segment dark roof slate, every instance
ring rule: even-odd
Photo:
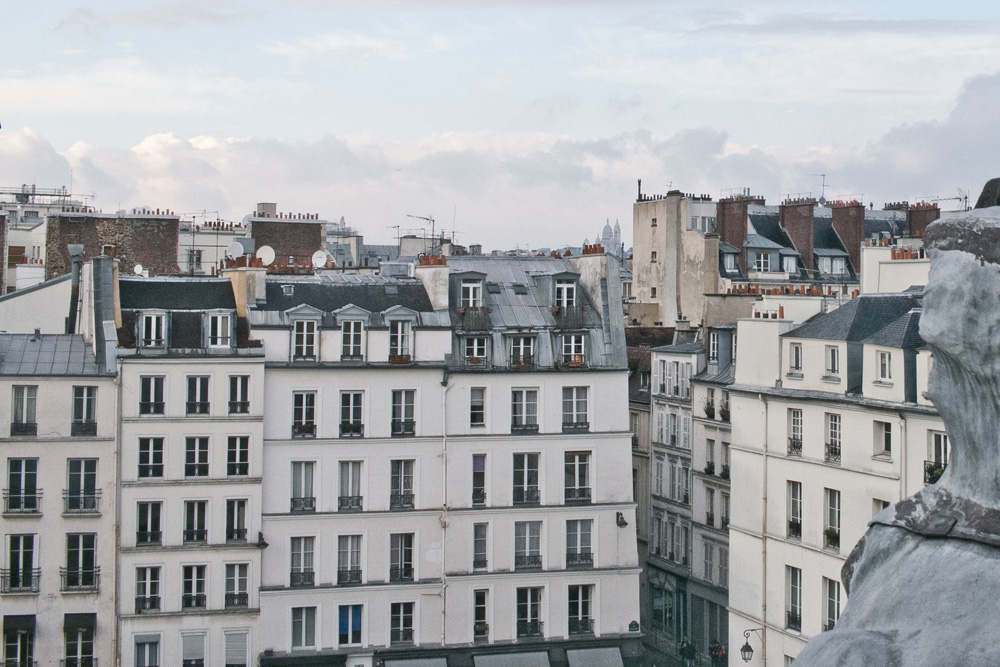
[[[277,278],[269,278],[266,285],[266,304],[257,306],[259,310],[274,311],[285,311],[299,305],[306,304],[325,312],[331,312],[350,304],[371,312],[381,312],[398,305],[419,312],[431,312],[433,308],[422,283],[416,280],[385,281],[366,283],[350,283],[286,281],[294,286],[292,295],[286,295],[282,287],[285,282]]]
[[[860,296],[831,312],[815,316],[800,326],[782,335],[783,337],[834,340],[842,340],[850,342],[861,342],[914,308],[919,308],[920,301],[912,295],[900,294],[872,294]]]
[[[126,310],[149,309],[201,311],[215,309],[235,309],[236,305],[231,283],[228,278],[192,278],[188,277],[158,278],[140,278],[122,277],[119,282],[121,308]]]
[[[876,345],[906,349],[917,349],[924,346],[924,342],[919,333],[919,325],[921,310],[913,309],[890,323],[864,340],[863,342]]]
[[[670,345],[665,345],[653,348],[653,352],[664,353],[687,354],[695,354],[703,351],[703,347],[701,341],[694,341],[690,342]]]
[[[41,334],[37,336],[29,334],[0,334],[0,375],[9,376],[90,376],[105,375],[96,360],[91,348],[80,334]]]

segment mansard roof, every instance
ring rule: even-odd
[[[121,308],[125,310],[159,309],[168,310],[203,311],[217,309],[235,309],[236,305],[232,286],[229,278],[193,277],[182,276],[149,278],[135,277],[122,277],[119,281],[119,287]]]
[[[859,296],[831,312],[815,316],[800,326],[782,335],[784,337],[835,340],[841,340],[849,342],[862,342],[866,339],[915,308],[919,308],[921,302],[913,294],[872,294]]]

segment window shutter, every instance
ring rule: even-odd
[[[204,654],[205,634],[184,634],[182,637],[182,654],[183,660],[204,660]]]
[[[231,632],[225,634],[225,662],[227,667],[238,666],[245,666],[247,663],[247,633],[243,632]]]

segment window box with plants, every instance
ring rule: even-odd
[[[840,534],[838,529],[831,527],[827,527],[824,531],[825,547],[832,549],[840,549]]]

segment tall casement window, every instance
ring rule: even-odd
[[[97,471],[98,459],[93,458],[85,459],[67,459],[67,486],[64,498],[64,510],[68,513],[79,513],[98,512],[100,492],[97,488]]]
[[[543,623],[541,619],[542,587],[532,587],[530,588],[516,588],[516,633],[518,637],[538,637],[543,636]]]
[[[245,414],[249,413],[249,376],[245,375],[234,375],[229,377],[229,414]]]
[[[486,504],[486,454],[474,454],[472,458],[472,502],[474,506],[482,506]],[[518,491],[515,491],[515,497]],[[517,465],[515,458],[515,466]]]
[[[589,482],[590,452],[567,452],[564,456],[564,499],[566,503],[588,503],[591,499],[591,490]]]
[[[209,441],[208,437],[186,437],[185,462],[185,477],[207,477],[209,474]]]
[[[244,631],[224,631],[225,645],[225,667],[248,667],[249,663],[248,652],[248,632]]]
[[[489,591],[485,589],[482,589],[473,591],[474,614],[473,618],[474,642],[484,642],[489,641],[488,606]]]
[[[316,647],[315,631],[316,611],[316,607],[296,607],[291,609],[291,628],[292,632],[291,643],[291,649],[301,649],[312,648]]]
[[[593,622],[591,606],[593,594],[593,585],[569,585],[568,590],[568,629],[570,635],[593,634]]]
[[[840,543],[841,497],[839,490],[824,488],[825,504],[824,539],[824,547],[831,549],[839,549]]]
[[[303,392],[293,392],[292,437],[309,438],[315,437],[316,433],[315,413],[316,393],[311,391],[305,391]]]
[[[562,387],[562,423],[564,432],[585,432],[589,430],[588,413],[588,387]]]
[[[826,413],[827,440],[826,445],[825,459],[829,462],[840,462],[841,458],[841,436],[842,432],[841,425],[841,415],[838,413]]]
[[[475,523],[473,526],[474,530],[473,541],[473,569],[478,570],[485,570],[488,566],[488,523]]]
[[[789,348],[789,373],[802,373],[802,347],[801,343],[790,343]]]
[[[137,567],[136,574],[135,606],[137,614],[142,612],[160,609],[160,567]]]
[[[472,336],[464,338],[464,352],[467,363],[480,364],[485,362],[487,354],[487,337],[483,336]]]
[[[511,418],[512,432],[519,433],[533,433],[538,431],[537,412],[538,408],[537,401],[537,389],[513,389],[511,393]]]
[[[339,645],[353,645],[361,643],[362,625],[362,605],[340,605],[338,610],[339,612],[338,625],[338,641]]]
[[[946,433],[939,431],[928,431],[928,458],[924,463],[924,480],[925,484],[932,484],[938,481],[948,464],[950,452],[949,439]]]
[[[392,390],[392,411],[391,432],[392,436],[411,436],[415,434],[415,418],[414,414],[415,390]]]
[[[591,538],[593,520],[588,519],[584,520],[566,520],[566,568],[593,566],[593,555]]]
[[[829,376],[838,376],[840,372],[839,353],[839,346],[829,345],[825,347],[826,373]]]
[[[36,566],[36,536],[32,534],[9,534],[7,538],[7,561],[8,569],[3,578],[2,585],[4,592],[38,592],[40,571]]]
[[[164,414],[164,376],[140,376],[140,395],[139,414]]]
[[[317,357],[317,322],[310,320],[296,320],[293,326],[293,360],[315,360]]]
[[[823,619],[823,631],[833,630],[839,620],[840,610],[840,583],[841,582],[823,577],[822,581],[825,600]]]
[[[203,565],[183,566],[183,583],[182,608],[203,608],[207,606],[206,583],[206,574],[207,566]]]
[[[390,509],[414,509],[414,491],[413,482],[415,461],[411,459],[392,460],[390,464]]]
[[[227,450],[227,476],[245,476],[249,474],[249,436],[229,436]]]
[[[338,506],[339,511],[361,511],[363,507],[363,499],[361,485],[362,461],[340,461],[339,466],[339,479],[340,487]]]
[[[226,542],[245,542],[247,539],[247,499],[230,499],[226,501]]]
[[[390,534],[390,581],[395,582],[412,581],[414,577],[413,564],[413,547],[414,537],[413,533]]]
[[[891,422],[873,421],[874,436],[873,441],[873,454],[876,456],[883,456],[890,457],[892,453],[892,426]]]
[[[536,504],[540,502],[540,498],[538,482],[539,478],[538,466],[539,454],[535,453],[513,454],[513,504]]]
[[[31,513],[40,511],[41,491],[37,487],[38,465],[38,458],[8,458],[8,483],[4,499],[4,512],[22,512]]]
[[[137,505],[137,534],[136,541],[139,546],[145,545],[160,544],[162,535],[160,526],[161,502],[139,502]]]
[[[316,505],[313,487],[313,476],[315,463],[311,461],[306,462],[298,461],[292,462],[291,479],[291,499],[290,508],[292,512],[314,512]]]
[[[248,606],[249,600],[248,589],[249,565],[245,563],[231,564],[225,565],[226,579],[226,587],[225,608],[244,608]],[[230,664],[228,658],[228,646],[227,649],[227,665]]]
[[[164,470],[163,455],[163,438],[140,438],[138,449],[138,469],[137,473],[139,478],[146,478],[163,477]]]
[[[12,388],[12,403],[11,436],[24,436],[37,435],[36,408],[37,386],[15,385]]]
[[[887,383],[892,381],[892,368],[891,353],[887,351],[880,351],[878,354],[878,367],[879,371],[878,380],[881,382]]]
[[[311,586],[315,585],[314,566],[314,544],[315,538],[311,536],[292,537],[290,543],[290,586]]]
[[[362,548],[362,535],[341,535],[338,539],[338,572],[337,581],[339,585],[362,584],[361,552]]]
[[[391,603],[390,608],[390,643],[394,644],[401,643],[413,643],[413,626],[414,602],[401,602],[399,603]]]
[[[161,348],[165,346],[165,328],[166,318],[165,314],[144,314],[142,317],[142,335],[141,342],[143,347],[148,347]]]
[[[186,414],[209,414],[210,410],[209,385],[209,376],[187,376],[187,391]]]
[[[801,482],[795,481],[787,481],[787,534],[788,538],[797,540],[801,538],[802,530],[802,486]]]
[[[718,361],[719,357],[719,331],[710,331],[709,336],[709,358],[708,356],[709,361]]]
[[[485,387],[472,387],[470,390],[470,427],[481,427],[485,426]]]
[[[515,522],[515,569],[519,570],[542,569],[542,557],[540,552],[541,526],[541,521],[531,521],[527,522]]]
[[[803,438],[803,414],[801,409],[788,409],[788,454],[791,456],[801,456],[802,452]]]
[[[534,356],[533,352],[534,344],[534,337],[528,336],[516,336],[511,339],[511,361],[512,365],[525,366],[529,366],[533,364]]]
[[[786,566],[786,628],[790,630],[801,631],[802,582],[802,573],[800,569],[792,566]]]
[[[343,437],[362,437],[364,432],[362,418],[362,404],[363,392],[346,391],[340,393],[341,403],[340,434]]]
[[[353,320],[342,322],[342,359],[363,359],[363,321],[359,320]]]
[[[96,534],[89,533],[85,534],[66,534],[66,566],[62,574],[62,590],[95,590],[99,587],[100,569],[96,564]]]
[[[461,288],[461,307],[466,308],[477,308],[482,306],[482,282],[478,280],[463,280]]]
[[[566,334],[562,336],[562,362],[570,366],[576,366],[581,365],[586,361],[585,352],[585,335],[581,334]]]
[[[412,325],[410,321],[406,320],[394,320],[389,323],[390,360],[408,361],[411,357],[412,351]]]
[[[184,501],[184,507],[185,511],[184,518],[184,525],[183,538],[185,543],[202,542],[207,542],[207,501]]]
[[[226,314],[213,314],[208,316],[208,335],[210,347],[231,347],[230,321],[230,315]]]
[[[135,641],[135,667],[160,667],[160,653],[159,649],[160,637],[157,633],[150,635],[137,635]]]
[[[560,308],[576,306],[576,285],[575,281],[567,280],[556,280],[556,306]]]
[[[96,436],[96,401],[97,387],[91,386],[74,386],[73,391],[73,421],[71,427],[71,436]]]
[[[65,657],[62,663],[65,667],[91,667],[95,665],[94,654],[94,628],[92,622],[79,620],[70,625],[68,617],[64,625],[65,647]],[[89,615],[92,620],[94,615]]]

